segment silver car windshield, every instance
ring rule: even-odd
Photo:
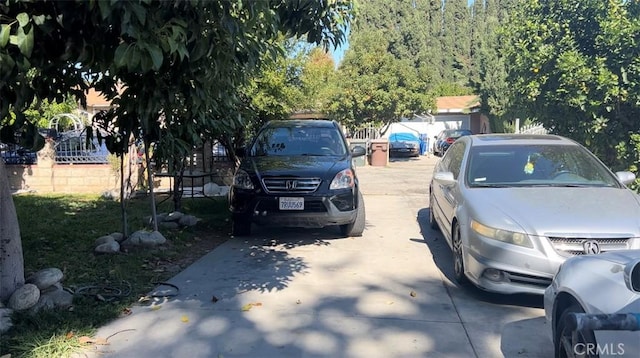
[[[621,185],[609,170],[589,152],[580,146],[568,145],[517,145],[512,146],[501,145],[499,146],[482,146],[472,148],[469,154],[466,179],[469,186],[474,187],[509,186],[574,186],[579,187],[586,186],[590,187],[595,186],[621,187]]]
[[[282,127],[268,128],[262,131],[257,137],[251,148],[250,153],[251,156],[298,156],[302,155],[317,156],[344,156],[347,152],[346,145],[339,132],[335,128],[325,127],[312,127],[295,126],[291,127]]]

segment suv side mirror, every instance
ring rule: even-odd
[[[636,259],[626,265],[624,271],[624,280],[627,288],[636,293],[640,293],[640,259]]]
[[[351,151],[352,158],[353,157],[358,157],[366,155],[366,150],[364,147],[360,146],[354,146]]]

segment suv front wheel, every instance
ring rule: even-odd
[[[232,218],[232,235],[237,236],[247,236],[251,234],[251,221],[246,215],[240,214],[234,214]]]
[[[355,220],[352,223],[339,226],[342,236],[349,237],[361,237],[365,228],[365,207],[363,198],[361,193],[358,190],[358,206]]]

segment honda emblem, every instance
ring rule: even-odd
[[[293,180],[287,180],[285,184],[287,190],[295,190],[297,186],[297,181]]]

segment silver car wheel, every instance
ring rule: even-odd
[[[430,207],[429,208],[429,224],[432,230],[439,230],[439,226],[435,219],[434,214],[434,207],[433,202],[434,204],[433,194],[430,194],[429,203]]]

